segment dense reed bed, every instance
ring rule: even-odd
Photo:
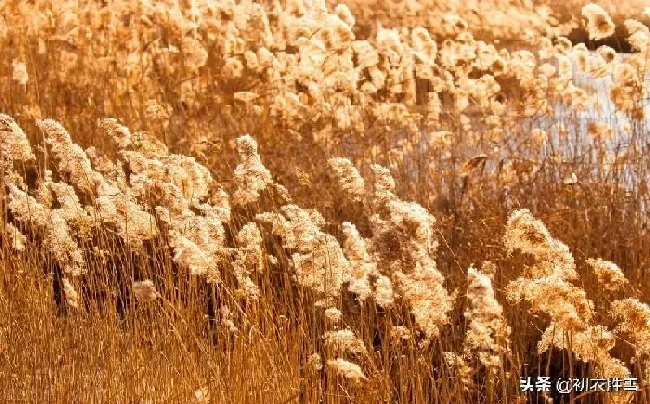
[[[0,261],[0,401],[54,402],[195,403],[609,403],[648,402],[650,313],[648,206],[647,67],[650,41],[645,3],[620,1],[597,4],[538,2],[396,2],[382,3],[305,1],[36,1],[0,1],[0,163],[1,240]],[[556,378],[637,378],[638,392],[521,392],[520,381],[541,376]]]

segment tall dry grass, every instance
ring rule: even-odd
[[[0,1],[0,134],[2,225],[0,303],[0,401],[56,402],[399,403],[647,402],[649,312],[647,207],[646,70],[650,32],[641,2],[590,4],[541,2],[381,3],[306,1],[36,1]],[[638,377],[639,393],[524,394],[519,391],[519,377]]]

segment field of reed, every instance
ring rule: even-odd
[[[609,0],[596,3],[541,0],[393,1],[263,0],[0,0],[0,393],[0,402],[61,403],[363,403],[592,403],[601,404],[650,403],[650,256],[649,211],[650,151],[647,65],[650,61],[650,0]],[[561,391],[559,380],[625,382],[625,391],[607,391],[588,385]]]

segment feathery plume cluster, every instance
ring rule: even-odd
[[[611,307],[613,317],[620,321],[616,327],[617,332],[625,336],[626,340],[632,345],[636,352],[637,363],[642,363],[646,370],[650,365],[650,306],[634,298],[614,301]],[[643,379],[646,384],[650,382],[650,375],[646,372]]]
[[[125,150],[131,143],[132,136],[128,128],[122,125],[114,118],[106,118],[99,120],[98,125],[103,131],[107,133],[109,139],[113,141],[113,142],[119,150]]]
[[[627,40],[633,47],[635,49],[641,52],[641,54],[646,54],[648,51],[648,46],[650,43],[650,30],[647,26],[640,22],[636,20],[632,19],[628,19],[624,21],[624,25],[629,35]]]
[[[107,208],[115,206],[120,214],[114,221],[120,228],[120,234],[136,240],[149,240],[157,235],[156,219],[139,206],[149,207],[155,210],[157,219],[165,226],[170,247],[174,250],[174,260],[195,275],[206,275],[215,282],[219,277],[216,264],[220,259],[225,241],[225,231],[221,222],[229,220],[230,215],[229,196],[221,189],[216,189],[212,176],[208,169],[191,157],[168,153],[165,148],[157,147],[157,140],[140,136],[131,136],[127,129],[109,121],[104,121],[105,128],[125,149],[120,150],[119,155],[128,165],[129,173],[127,193],[118,200],[113,197],[103,199]],[[118,220],[121,215],[125,220]],[[130,225],[123,228],[124,223]]]
[[[34,229],[40,230],[44,229],[48,226],[50,213],[49,209],[40,203],[33,197],[17,187],[15,184],[8,184],[8,201],[7,208],[13,213],[15,220],[27,224]]]
[[[585,28],[586,26],[590,40],[600,40],[611,36],[614,32],[615,26],[608,13],[604,11],[601,7],[593,3],[589,3],[582,8],[582,15],[585,20]]]
[[[586,299],[585,291],[567,282],[577,277],[573,258],[567,246],[552,237],[542,222],[534,218],[530,212],[524,209],[513,212],[509,217],[504,238],[504,243],[509,253],[517,249],[529,254],[535,258],[534,266],[527,268],[523,276],[508,283],[506,290],[507,297],[511,302],[528,301],[532,304],[531,311],[546,313],[566,331],[584,331],[593,316],[593,303]]]
[[[494,371],[503,366],[502,358],[509,353],[508,340],[510,329],[507,325],[503,313],[503,308],[495,297],[491,279],[471,266],[468,271],[469,284],[467,293],[470,307],[465,312],[465,317],[469,322],[465,343],[465,349],[469,352],[477,352],[482,364]]]
[[[60,208],[52,211],[59,212],[64,219],[66,223],[75,233],[79,238],[88,238],[92,230],[96,227],[97,223],[82,206],[76,193],[73,187],[66,183],[58,182],[54,183],[47,180],[41,184],[40,188],[42,192],[48,186],[54,199]]]
[[[66,278],[62,279],[63,286],[63,290],[66,301],[68,305],[76,309],[79,307],[79,294],[74,288],[71,282]]]
[[[0,168],[6,182],[16,184],[23,187],[23,179],[19,172],[15,170],[15,165],[24,165],[30,162],[34,161],[35,157],[26,135],[12,117],[0,113]]]
[[[100,208],[97,213],[105,223],[116,225],[119,236],[134,250],[140,250],[145,241],[151,240],[157,236],[158,230],[156,226],[154,217],[143,208],[142,206],[135,202],[119,198],[125,196],[118,193],[111,193],[108,187],[102,190],[107,192],[98,197],[96,203]]]
[[[173,248],[174,252],[173,260],[183,268],[187,268],[192,275],[201,276],[205,276],[209,282],[219,282],[221,278],[217,262],[211,257],[209,253],[200,248],[194,241],[174,230],[169,230],[169,245]]]
[[[628,377],[630,373],[621,361],[611,356],[610,350],[614,347],[611,332],[604,326],[593,324],[594,306],[592,301],[587,299],[585,290],[568,283],[577,277],[574,260],[567,246],[552,237],[542,222],[534,218],[528,210],[517,210],[509,217],[504,242],[509,252],[518,249],[535,257],[534,266],[539,268],[529,268],[523,276],[508,283],[506,290],[508,301],[515,302],[523,300],[531,304],[531,312],[547,314],[552,319],[538,344],[538,352],[545,352],[550,348],[569,349],[579,357],[596,364],[598,374],[604,377]],[[556,263],[547,261],[555,256]]]
[[[645,116],[645,111],[641,102],[647,94],[647,87],[639,70],[630,63],[623,62],[614,66],[612,76],[613,82],[610,88],[610,96],[615,106],[622,112],[632,118],[642,120]],[[648,58],[646,54],[641,54],[644,58]]]
[[[206,167],[196,162],[195,158],[176,154],[171,154],[165,160],[166,176],[166,180],[178,188],[185,199],[191,204],[197,204],[208,197],[213,181],[212,175]]]
[[[630,373],[626,365],[620,360],[612,357],[610,350],[614,348],[615,343],[614,336],[605,326],[591,325],[584,331],[568,333],[560,327],[551,322],[538,343],[538,351],[544,352],[552,347],[566,350],[582,361],[594,363],[596,367],[596,374],[604,378],[617,378],[624,379],[630,377]],[[623,392],[612,398],[613,403],[621,404],[629,402],[633,393]]]
[[[429,260],[423,264],[417,263],[414,271],[410,274],[396,273],[397,278],[401,289],[401,294],[409,303],[416,323],[428,338],[434,338],[439,336],[440,326],[446,324],[449,320],[448,314],[452,307],[452,300],[443,285],[443,278],[439,271],[435,268],[435,262]]]
[[[297,282],[304,287],[312,289],[323,298],[327,300],[335,299],[339,294],[345,275],[349,273],[350,264],[344,255],[338,240],[334,236],[321,232],[320,227],[325,221],[318,212],[303,209],[295,205],[285,205],[280,209],[282,213],[262,213],[255,216],[259,222],[272,224],[272,233],[282,238],[283,248],[296,251],[291,254]]]
[[[465,359],[460,355],[454,352],[443,352],[443,357],[447,365],[455,372],[455,376],[462,386],[464,390],[468,390],[471,383],[472,369],[467,363]]]
[[[324,314],[326,319],[332,323],[339,323],[342,317],[342,313],[338,308],[334,307],[331,307],[326,309]]]
[[[70,135],[61,124],[51,119],[45,119],[37,122],[37,126],[45,133],[46,138],[46,142],[50,148],[51,154],[56,163],[58,172],[66,176],[67,181],[76,187],[79,191],[91,196],[95,195],[96,184],[102,181],[101,175],[93,170],[89,158],[80,146],[72,142]]]
[[[439,328],[448,322],[453,300],[443,285],[444,277],[437,269],[435,255],[438,245],[433,234],[435,218],[418,203],[401,201],[394,193],[395,183],[388,169],[377,165],[372,165],[374,194],[368,196],[373,210],[379,212],[370,218],[373,232],[373,248],[384,261],[393,262],[387,267],[390,277],[378,277],[376,283],[377,287],[376,296],[392,301],[393,297],[391,283],[394,278],[399,289],[399,293],[409,304],[416,323],[428,339],[439,336]],[[397,258],[407,257],[407,266]],[[402,257],[395,254],[401,252]]]
[[[396,197],[393,193],[395,189],[395,182],[388,169],[378,165],[374,164],[370,166],[373,176],[373,192],[371,200],[374,206],[383,207],[390,201],[396,199]]]
[[[635,349],[638,358],[643,362],[646,369],[650,366],[650,306],[634,298],[626,298],[628,299],[613,301],[611,308],[613,317],[619,321],[616,330],[625,336],[627,341],[631,343]],[[650,381],[650,376],[646,373],[644,378],[646,383]]]
[[[509,254],[517,250],[530,255],[535,259],[535,267],[526,268],[526,275],[533,278],[541,278],[553,275],[562,280],[571,280],[577,277],[574,259],[568,247],[558,240],[552,237],[544,224],[539,220],[534,218],[528,209],[515,210],[509,217],[503,241]]]
[[[363,341],[358,338],[350,328],[332,331],[327,331],[324,336],[325,340],[325,346],[329,349],[331,349],[334,354],[339,355],[346,353],[355,354],[365,353],[366,349]]]
[[[394,302],[396,295],[392,285],[391,279],[387,276],[380,274],[378,274],[375,283],[375,300],[380,307],[386,307],[390,305]]]
[[[64,272],[76,277],[87,271],[87,264],[84,255],[77,242],[73,237],[64,217],[60,209],[55,209],[51,211],[50,217],[44,238],[44,242],[48,247],[55,260],[63,266]]]
[[[328,360],[327,364],[330,368],[334,369],[337,374],[345,378],[354,382],[359,382],[365,380],[366,378],[360,366],[356,364],[340,358],[333,360]]]
[[[354,201],[361,201],[365,193],[365,182],[350,160],[346,158],[332,158],[327,161],[331,171],[337,180],[341,189]]]
[[[11,116],[0,114],[0,153],[2,153],[2,158],[3,162],[6,160],[22,162],[27,162],[35,159],[35,156],[25,133]]]
[[[237,149],[241,162],[235,169],[234,178],[236,188],[232,195],[232,200],[235,205],[246,205],[257,201],[260,196],[260,192],[274,182],[270,172],[262,163],[257,150],[257,142],[248,134],[237,139]]]
[[[391,201],[388,205],[390,216],[388,231],[396,231],[405,241],[403,247],[415,266],[394,274],[398,282],[401,294],[409,303],[416,322],[428,338],[438,337],[439,333],[439,327],[447,323],[454,299],[449,295],[443,284],[445,277],[438,271],[436,263],[433,257],[437,248],[437,243],[433,236],[433,225],[435,220],[426,210],[416,203],[408,203],[401,201]]]
[[[122,113],[134,120],[146,121],[167,132],[173,125],[175,110],[161,101],[161,78],[172,78],[181,84],[169,94],[179,99],[191,118],[185,128],[188,145],[205,136],[198,115],[210,101],[231,112],[234,119],[262,117],[265,104],[272,127],[298,134],[309,127],[319,145],[337,144],[342,133],[364,138],[371,122],[387,123],[388,128],[399,129],[438,125],[448,93],[460,118],[475,104],[487,110],[493,135],[502,132],[505,103],[494,98],[503,90],[494,78],[514,79],[513,85],[522,91],[522,110],[531,115],[555,108],[545,99],[565,93],[577,107],[586,101],[586,94],[578,87],[537,72],[537,64],[569,51],[572,43],[564,36],[577,27],[575,20],[560,22],[551,4],[507,4],[486,9],[474,0],[459,7],[418,1],[384,2],[375,10],[358,9],[364,3],[351,0],[333,7],[322,1],[263,4],[255,2],[225,2],[190,4],[172,0],[161,3],[136,5],[137,13],[143,17],[136,22],[129,19],[134,10],[126,3],[115,6],[88,4],[80,8],[64,7],[67,24],[55,26],[56,38],[74,48],[88,47],[98,63],[77,63],[82,57],[75,52],[53,52],[43,39],[49,16],[38,6],[30,4],[13,11],[0,38],[5,40],[20,33],[16,27],[26,27],[23,37],[44,55],[52,56],[60,69],[43,74],[54,83],[60,83],[85,101],[98,98],[109,87],[115,96],[104,98],[103,111],[116,111],[127,96],[132,107]],[[614,33],[612,18],[599,6],[590,3],[581,10],[591,39],[603,39]],[[489,27],[490,37],[512,39],[533,45],[544,39],[551,45],[539,49],[539,58],[528,50],[509,51],[477,38]],[[29,87],[27,72],[33,67],[21,56],[12,61],[15,80]],[[108,18],[117,35],[108,36],[95,34],[104,26],[96,22]],[[602,75],[609,69],[596,56],[589,70]],[[386,16],[399,9],[405,26],[397,28]],[[160,41],[155,21],[165,21],[170,37]],[[366,39],[357,38],[357,33],[365,29],[370,17],[376,27]],[[130,141],[134,147],[141,133],[131,137],[118,136],[123,148]],[[91,26],[82,25],[76,13],[93,16]],[[203,15],[239,16],[219,20],[218,24]],[[408,110],[423,103],[424,117]],[[412,149],[418,145],[415,135],[405,143]],[[643,9],[626,4],[632,16]],[[136,30],[141,36],[120,40]],[[95,77],[104,77],[107,83],[98,86]],[[84,79],[84,86],[76,86],[76,76]],[[234,111],[227,101],[242,105]],[[71,34],[88,29],[88,35]],[[131,96],[137,85],[139,97]],[[82,87],[91,94],[78,94]],[[430,84],[420,88],[418,80]],[[639,32],[638,24],[630,34]]]
[[[355,225],[349,222],[342,222],[342,231],[345,237],[343,251],[350,264],[349,275],[349,291],[356,294],[358,299],[362,302],[374,295],[378,304],[385,306],[392,302],[392,288],[387,297],[379,298],[374,292],[371,285],[371,277],[376,279],[382,275],[377,272],[377,264],[368,252],[366,248],[366,241],[359,233]]]
[[[87,269],[83,253],[73,236],[64,216],[64,209],[51,209],[41,204],[32,197],[14,185],[9,184],[8,207],[12,212],[16,220],[29,226],[36,232],[41,232],[48,251],[57,263],[63,268],[64,272],[76,276],[82,274]]]
[[[264,263],[262,248],[262,237],[258,227],[254,222],[249,222],[243,226],[236,236],[237,248],[235,252],[236,255],[233,263],[234,273],[237,279],[240,293],[248,299],[255,300],[259,297],[259,289],[250,277],[251,273],[263,273]]]
[[[137,281],[133,283],[132,288],[135,297],[139,302],[144,303],[154,301],[158,298],[158,293],[152,280],[148,279],[141,281]]]
[[[590,265],[597,277],[599,285],[610,291],[616,291],[629,284],[622,271],[616,264],[610,261],[605,261],[600,258],[596,259],[590,258],[585,261]]]

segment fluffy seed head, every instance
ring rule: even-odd
[[[590,265],[597,277],[599,285],[611,291],[615,291],[618,290],[629,283],[620,268],[613,262],[603,260],[600,258],[597,259],[589,258],[586,263]]]
[[[345,378],[349,380],[358,382],[366,379],[366,378],[360,366],[356,364],[340,358],[333,360],[328,360],[327,365],[336,371],[336,373]]]
[[[608,13],[604,11],[601,7],[591,2],[582,8],[582,13],[588,33],[591,40],[598,40],[606,38],[614,34],[615,26]]]
[[[148,280],[134,282],[132,288],[134,295],[138,301],[144,303],[148,302],[155,301],[158,296],[158,292],[157,292],[152,280],[146,279]]]

